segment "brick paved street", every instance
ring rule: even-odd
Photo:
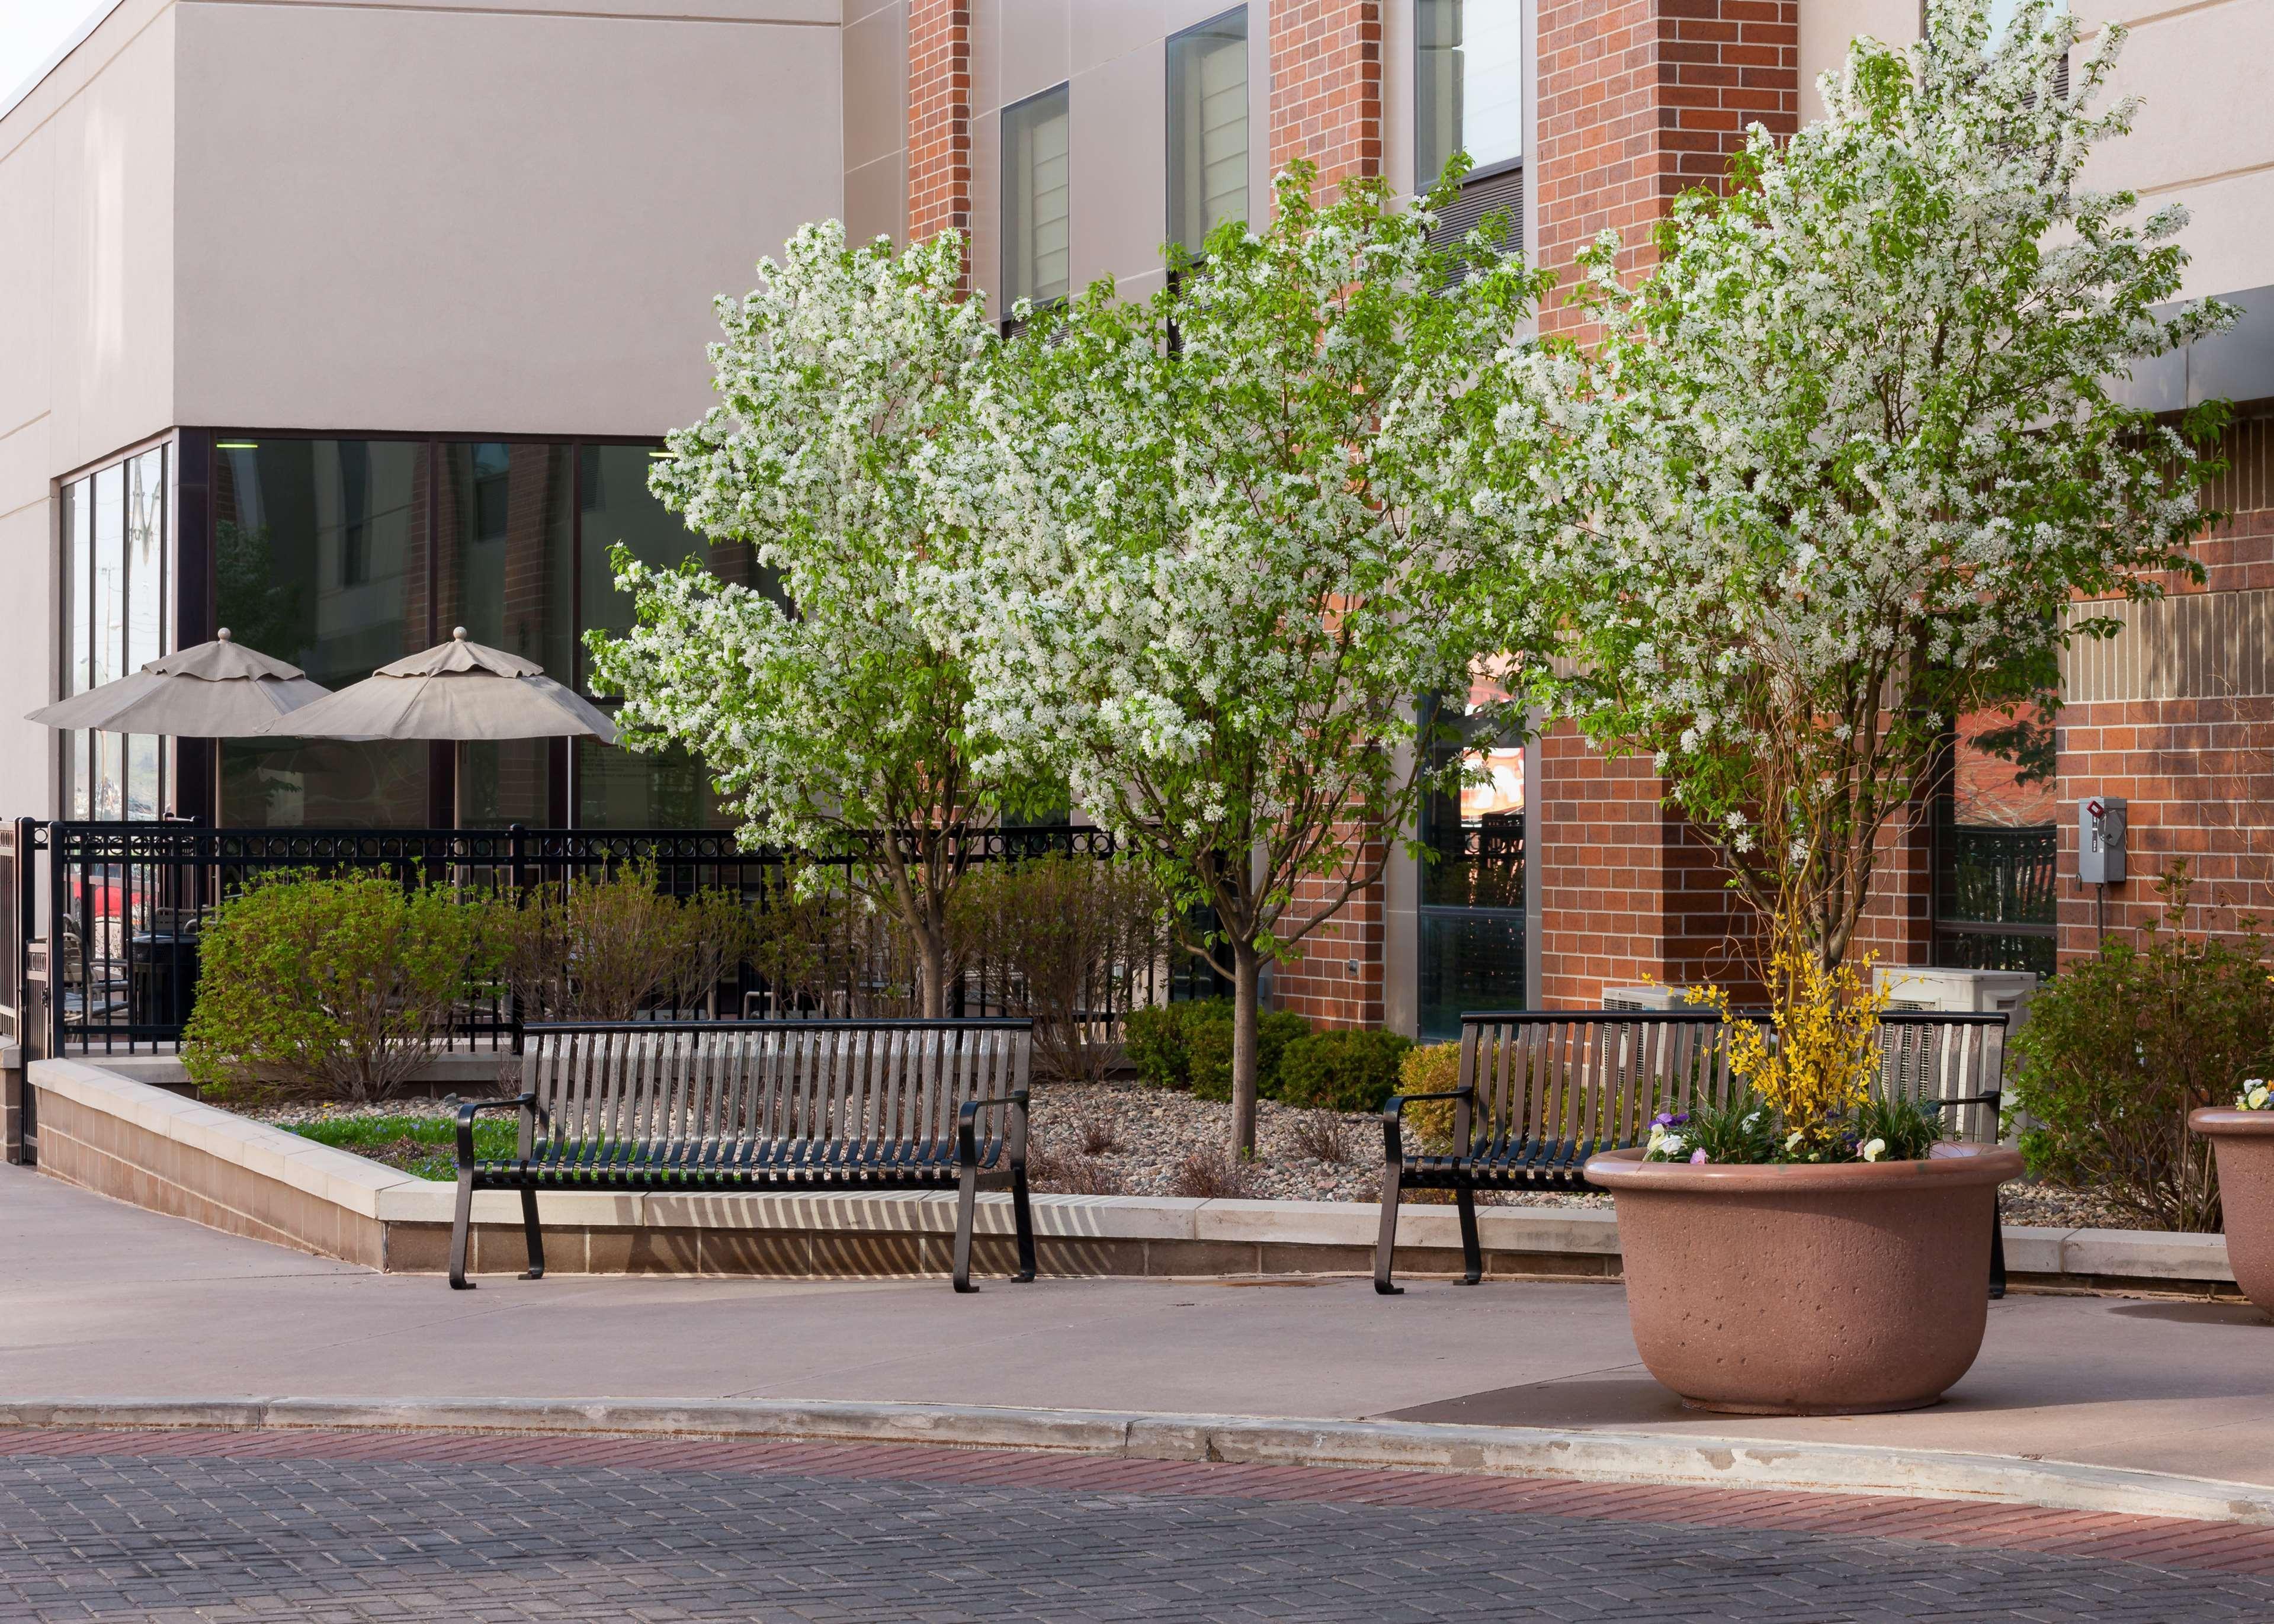
[[[15,1434],[0,1439],[0,1620],[663,1620],[724,1618],[794,1620],[1618,1620],[2180,1621],[2274,1616],[2274,1531],[1941,1502],[1495,1480],[1416,1474],[1203,1466],[900,1447],[607,1440],[305,1435]]]

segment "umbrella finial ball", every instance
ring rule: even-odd
[[[462,626],[453,628],[452,635],[455,641],[464,641],[467,637],[467,629]]]
[[[230,641],[231,635],[230,628],[224,627],[218,629],[218,641],[226,642]]]

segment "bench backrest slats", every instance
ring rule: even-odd
[[[1476,1094],[1468,1140],[1472,1154],[1505,1158],[1519,1145],[1533,1146],[1541,1160],[1566,1160],[1574,1151],[1642,1142],[1653,1116],[1718,1106],[1735,1096],[1728,1031],[1717,1012],[1521,1011],[1464,1016],[1460,1045],[1460,1079]],[[1996,1139],[2006,1028],[2005,1016],[1901,1011],[1885,1017],[1880,1026],[1880,1093],[1953,1103],[1942,1116],[1954,1138]]]
[[[752,1022],[567,1024],[526,1029],[522,1083],[552,1115],[547,1158],[595,1169],[634,1162],[689,1168],[753,1165],[833,1166],[877,1159],[952,1162],[960,1108],[968,1100],[1001,1097],[1027,1086],[1032,1028],[1021,1021],[847,1022],[781,1020]],[[982,1113],[988,1161],[1004,1137],[1005,1112]]]

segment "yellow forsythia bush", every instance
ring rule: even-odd
[[[1459,1086],[1460,1046],[1457,1041],[1415,1047],[1404,1055],[1398,1072],[1401,1094],[1449,1092]],[[1448,1154],[1451,1149],[1456,1103],[1449,1101],[1428,1101],[1407,1106],[1401,1116],[1406,1141],[1431,1154]]]

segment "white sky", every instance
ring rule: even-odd
[[[4,106],[90,14],[107,7],[108,0],[0,0],[0,106]]]

